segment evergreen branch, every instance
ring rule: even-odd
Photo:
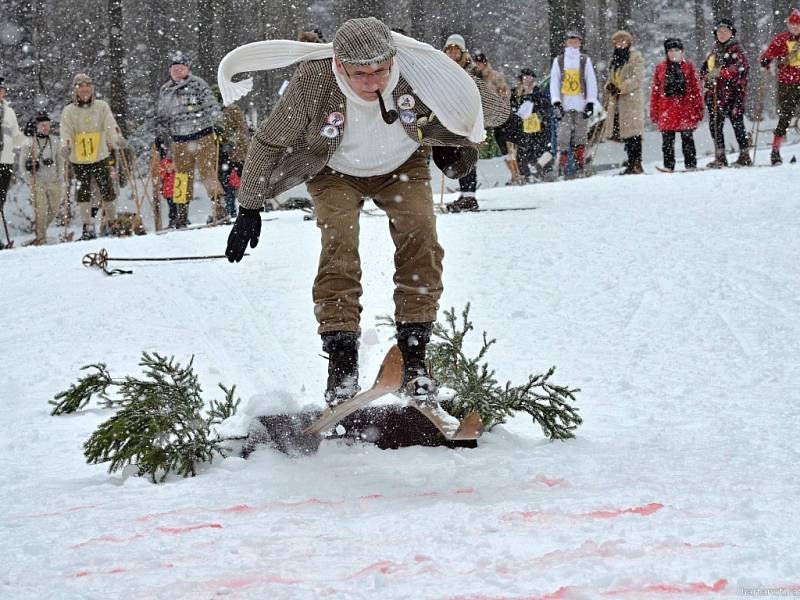
[[[89,403],[94,395],[99,395],[105,402],[106,407],[112,407],[115,403],[107,397],[107,389],[118,382],[112,379],[105,363],[98,363],[84,366],[80,370],[95,369],[96,371],[81,378],[67,390],[60,392],[48,403],[55,407],[51,412],[53,416],[72,413],[82,409]]]

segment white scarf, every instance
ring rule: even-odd
[[[429,45],[392,31],[397,51],[395,58],[400,68],[400,74],[449,131],[468,138],[476,144],[485,140],[484,121],[480,95],[476,84],[468,74],[445,54]],[[251,91],[253,87],[252,77],[234,83],[232,79],[237,73],[282,68],[298,62],[323,59],[333,57],[333,45],[283,40],[268,40],[244,45],[228,53],[221,61],[218,68],[218,83],[225,105],[231,104]]]

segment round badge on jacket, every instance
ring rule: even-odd
[[[334,126],[339,127],[344,124],[345,118],[342,112],[333,112],[328,115],[327,119],[327,123]]]
[[[401,110],[409,110],[415,107],[415,100],[413,96],[409,94],[404,94],[399,97],[397,102],[398,106]]]
[[[329,124],[322,128],[321,135],[327,138],[332,139],[338,137],[339,133],[339,129],[335,126]]]
[[[400,119],[402,123],[407,124],[414,124],[416,121],[416,112],[409,110],[404,110],[400,112]]]

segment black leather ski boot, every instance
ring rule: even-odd
[[[322,333],[323,351],[327,353],[329,361],[328,368],[328,376],[325,397],[326,403],[331,407],[350,399],[360,391],[358,383],[358,356],[359,336],[358,332],[342,331]]]
[[[430,340],[432,328],[432,323],[397,323],[397,344],[403,356],[404,368],[401,390],[406,395],[419,399],[430,401],[434,400],[438,393],[438,383],[431,375],[426,364],[426,347]]]

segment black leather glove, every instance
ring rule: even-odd
[[[564,115],[564,110],[562,105],[561,102],[555,102],[554,104],[553,102],[553,107],[554,115],[557,120],[559,120],[563,119]]]
[[[433,160],[437,167],[449,178],[454,178],[455,173],[452,168],[458,161],[461,157],[461,147],[454,147],[434,146],[432,149],[432,154]]]
[[[591,102],[587,102],[583,113],[584,118],[588,119],[593,115],[594,109],[594,104]]]
[[[249,242],[251,248],[255,248],[259,240],[261,228],[261,219],[259,210],[240,207],[238,216],[229,235],[225,254],[230,262],[240,262],[243,257]]]
[[[613,83],[612,82],[608,82],[605,87],[606,91],[609,93],[614,96],[618,96],[619,95],[621,91],[619,87]]]

